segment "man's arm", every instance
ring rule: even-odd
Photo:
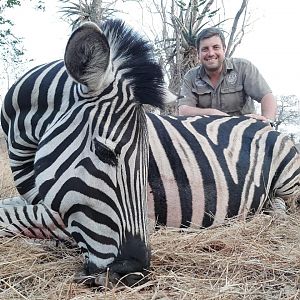
[[[258,120],[265,121],[273,121],[276,119],[277,107],[277,103],[272,93],[267,93],[261,100],[261,115],[253,114],[247,114],[246,116],[254,118]]]
[[[260,73],[258,69],[250,62],[245,60],[241,60],[244,62],[248,62],[243,66],[245,67],[244,72],[245,72],[244,87],[245,93],[253,99],[261,100],[259,101],[261,105],[261,115],[251,114],[247,116],[249,116],[260,120],[265,121],[269,119],[273,121],[275,120],[277,111],[277,104],[269,86],[264,78]]]
[[[212,108],[202,108],[194,107],[187,105],[180,105],[178,109],[179,115],[183,116],[187,116],[206,115],[220,115],[227,116],[229,115],[219,110]]]
[[[275,120],[277,111],[277,103],[272,93],[267,93],[261,100],[261,114],[268,119],[272,120],[273,121]]]

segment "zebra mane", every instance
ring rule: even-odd
[[[168,92],[165,86],[163,74],[161,67],[156,61],[154,55],[153,48],[149,41],[144,38],[138,33],[124,23],[124,21],[117,19],[110,19],[103,23],[100,27],[103,31],[108,41],[110,46],[112,63],[118,70],[123,69],[127,69],[124,75],[125,78],[131,81],[136,101],[142,104],[148,104],[157,107],[162,108]]]

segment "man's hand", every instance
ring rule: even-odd
[[[264,122],[269,124],[272,127],[274,127],[274,123],[273,120],[271,120],[267,118],[264,116],[256,114],[246,114],[245,116],[253,118]]]
[[[259,120],[263,121],[267,121],[269,120],[265,117],[261,115],[255,114],[246,114],[245,116],[253,118]]]
[[[206,115],[214,115],[225,116],[229,116],[228,114],[217,109],[211,108],[203,108],[193,107],[186,105],[182,105],[180,106],[179,107],[179,115],[183,116],[187,116]]]
[[[210,115],[216,115],[225,116],[229,116],[228,114],[217,109],[212,109],[214,108],[210,109],[209,114]]]

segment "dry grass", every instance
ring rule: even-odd
[[[7,154],[6,145],[1,127],[0,125],[0,199],[11,196],[16,195],[17,192],[13,184],[12,174],[11,174],[9,166],[8,158]]]
[[[54,299],[142,299],[252,299],[300,299],[300,233],[299,218],[300,212],[293,212],[287,220],[279,222],[266,215],[258,215],[248,222],[238,221],[232,221],[227,225],[212,229],[179,232],[171,229],[161,229],[151,235],[152,257],[152,264],[148,282],[142,286],[130,288],[121,286],[101,291],[73,283],[72,279],[74,275],[82,266],[82,259],[75,249],[69,249],[62,245],[56,246],[48,242],[36,242],[20,237],[0,239],[0,299]],[[0,139],[0,197],[10,196],[15,193],[7,163],[7,159],[3,144]]]
[[[5,238],[1,240],[0,249],[0,299],[299,299],[300,277],[300,234],[298,222],[298,215],[294,214],[288,220],[278,224],[269,216],[259,216],[248,222],[234,222],[229,226],[225,226],[213,229],[179,233],[175,231],[163,229],[151,235],[152,255],[152,267],[148,282],[142,286],[131,288],[119,286],[107,291],[97,291],[72,282],[72,278],[82,265],[81,256],[73,249],[68,249],[62,245],[58,246],[35,243],[21,237],[12,239]]]

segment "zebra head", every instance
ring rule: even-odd
[[[74,31],[70,37],[66,47],[64,62],[68,75],[73,78],[71,94],[76,98],[75,103],[54,125],[50,126],[40,142],[35,161],[36,179],[41,195],[53,210],[60,213],[67,228],[86,256],[85,273],[89,278],[96,273],[104,273],[108,268],[112,278],[118,278],[133,272],[145,273],[150,263],[150,252],[148,243],[146,217],[146,188],[148,168],[148,137],[145,114],[141,104],[150,104],[157,107],[162,107],[166,93],[161,68],[154,60],[151,45],[121,21],[109,20],[101,28],[92,23],[86,23]],[[130,284],[141,278],[135,274],[127,277],[126,283]],[[101,282],[101,276],[93,279],[95,284]]]

